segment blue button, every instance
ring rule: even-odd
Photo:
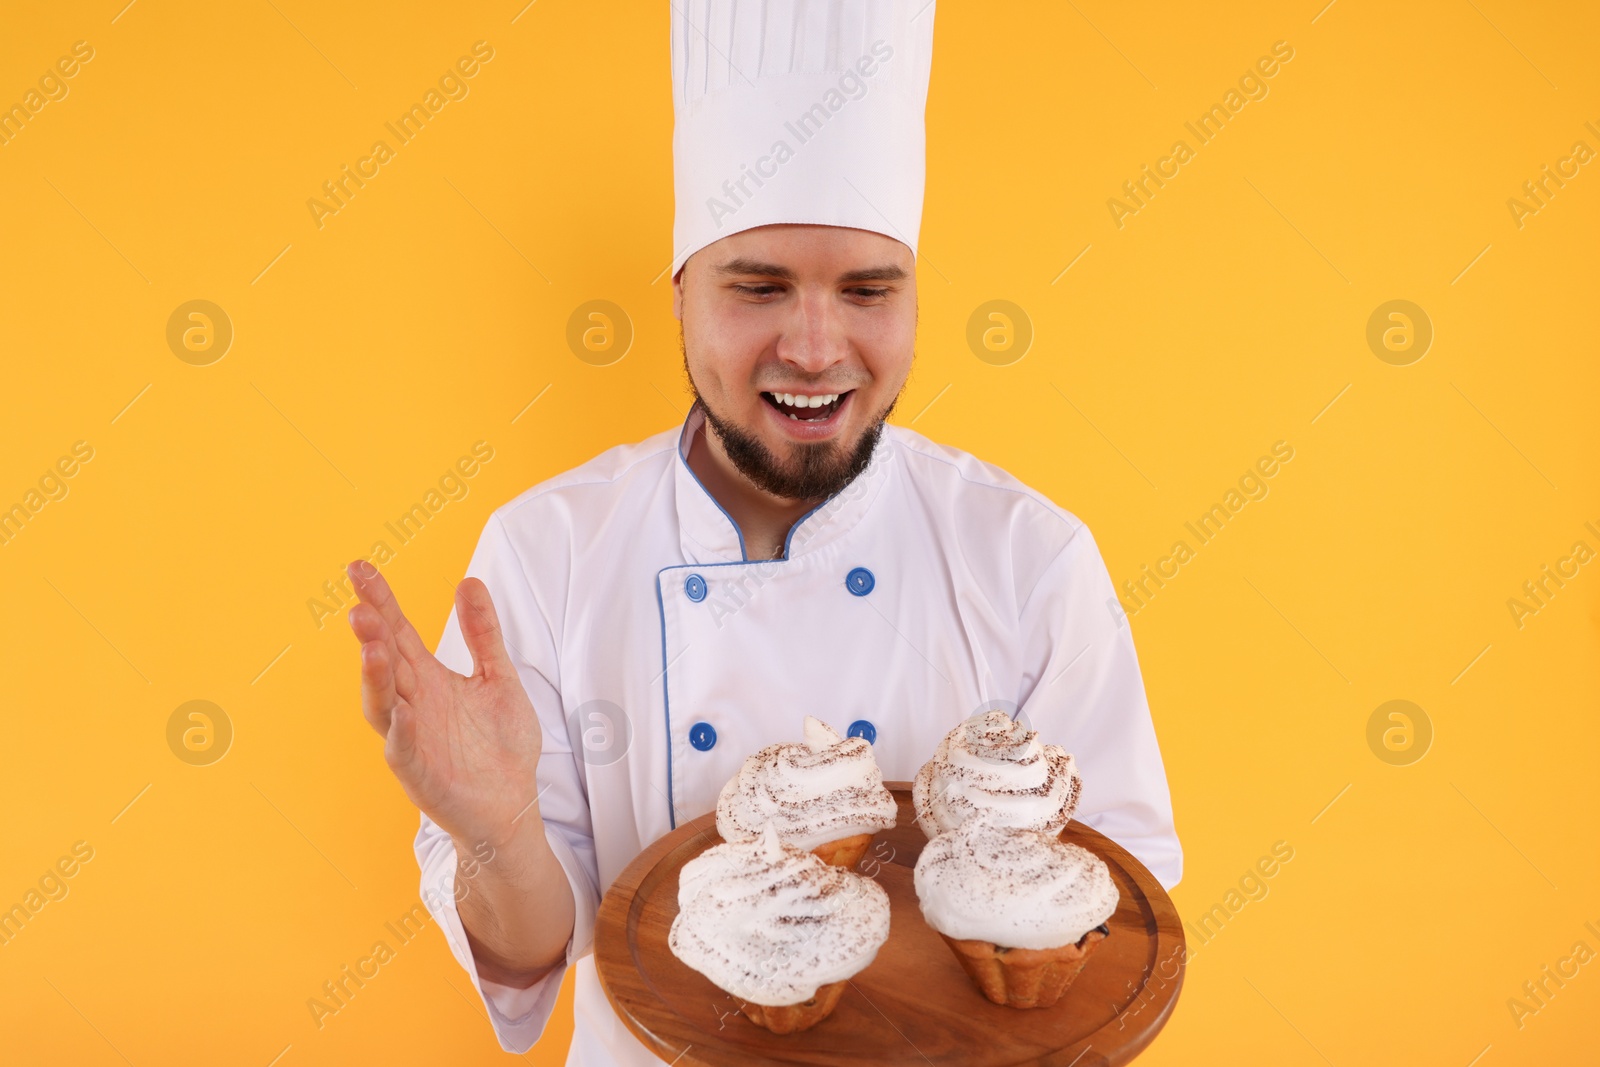
[[[862,737],[870,744],[875,744],[876,732],[875,726],[868,720],[860,719],[851,723],[846,734],[849,738]]]
[[[690,744],[699,751],[708,751],[716,744],[716,731],[709,723],[702,721],[694,724],[690,727],[689,734]]]
[[[686,580],[684,586],[686,594],[691,601],[696,602],[703,601],[707,593],[707,586],[705,581],[699,574],[691,574]]]
[[[845,581],[846,587],[855,596],[865,596],[871,592],[875,585],[875,579],[871,571],[863,567],[856,567],[849,572]]]

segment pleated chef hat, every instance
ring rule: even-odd
[[[670,0],[674,130],[675,215],[673,277],[694,252],[730,234],[773,223],[802,223],[858,228],[887,234],[917,251],[926,174],[924,116],[932,52],[934,0]]]

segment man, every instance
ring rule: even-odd
[[[673,13],[676,215],[673,303],[696,403],[682,426],[609,452],[531,489],[495,512],[482,535],[434,658],[370,564],[350,566],[362,601],[349,615],[361,647],[363,712],[385,740],[385,758],[423,815],[417,843],[425,900],[481,995],[503,1048],[522,1053],[542,1034],[567,965],[577,967],[572,1064],[657,1064],[660,1060],[616,1019],[600,988],[590,950],[599,898],[637,853],[672,828],[713,809],[719,789],[758,747],[798,737],[805,713],[869,740],[887,779],[909,780],[954,724],[1000,705],[1075,754],[1086,781],[1077,817],[1126,846],[1169,887],[1182,875],[1168,789],[1131,638],[1092,536],[1079,520],[1000,470],[885,421],[911,369],[916,320],[915,246],[922,208],[924,111],[934,5],[807,3],[796,18],[762,18],[769,5],[736,3]]]

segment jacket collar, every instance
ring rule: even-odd
[[[681,548],[685,559],[694,563],[757,561],[747,559],[741,535],[734,520],[709,493],[686,462],[692,441],[705,425],[705,412],[698,399],[687,415],[679,435],[674,485]],[[879,438],[867,467],[850,484],[801,517],[788,532],[783,559],[790,559],[821,548],[854,529],[879,494],[892,469],[896,449],[886,426]]]

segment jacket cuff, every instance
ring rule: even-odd
[[[457,906],[456,885],[458,855],[453,840],[442,830],[425,822],[415,842],[422,869],[422,901],[444,934],[453,955],[466,972],[483,1003],[497,1038],[503,1050],[520,1054],[529,1050],[542,1036],[552,1014],[568,967],[591,948],[597,908],[595,893],[575,853],[558,831],[545,826],[545,835],[568,880],[574,901],[574,928],[561,961],[527,989],[504,985],[480,977]]]

